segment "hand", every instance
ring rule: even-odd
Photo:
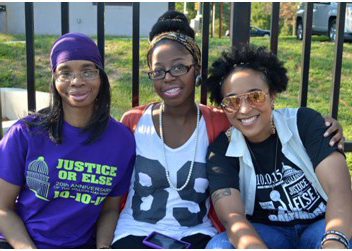
[[[330,116],[326,116],[328,117],[325,117],[325,125],[328,126],[328,127],[325,133],[324,132],[324,137],[327,137],[333,133],[336,132],[335,134],[329,142],[330,146],[333,146],[337,141],[338,143],[338,148],[342,150],[344,150],[344,143],[345,139],[343,136],[343,130],[340,124],[334,119]]]

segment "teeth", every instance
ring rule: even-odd
[[[256,116],[253,116],[253,117],[245,119],[240,119],[241,123],[247,125],[245,124],[249,124],[253,122],[256,118]]]
[[[171,95],[176,93],[179,92],[180,88],[172,88],[174,89],[170,89],[164,92],[167,94],[170,94]]]

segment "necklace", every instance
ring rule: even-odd
[[[191,163],[187,178],[184,184],[184,185],[179,188],[173,185],[170,179],[170,174],[167,162],[165,150],[165,145],[163,135],[162,115],[164,108],[164,103],[161,103],[159,110],[159,131],[162,143],[162,151],[165,164],[165,171],[167,180],[171,188],[177,191],[181,191],[188,185],[192,173],[195,160],[196,156],[198,140],[199,123],[200,113],[199,107],[197,104],[197,111],[196,132],[196,137],[194,150],[193,155],[193,159]]]
[[[270,199],[275,202],[280,201],[280,199],[281,201],[280,194],[277,190],[274,189],[274,183],[272,183],[271,186],[272,191],[270,193]],[[276,145],[275,149],[274,174],[276,174],[277,166],[277,160],[278,148],[278,144],[279,138],[278,140],[278,135],[276,135]],[[246,142],[252,158],[257,166],[260,167],[258,162],[249,144]]]

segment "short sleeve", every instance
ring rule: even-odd
[[[329,142],[333,136],[325,137],[323,135],[327,128],[324,121],[323,117],[318,112],[311,109],[302,107],[298,110],[297,119],[297,124],[301,140],[313,164],[314,170],[318,165],[323,160],[335,150],[340,151],[337,146],[337,143],[333,146],[329,146]]]
[[[110,193],[109,196],[120,196],[125,194],[129,189],[132,173],[134,168],[136,153],[136,145],[134,137],[132,133],[126,126],[121,124],[121,130],[122,132],[119,138],[124,142],[122,147],[123,151],[119,153],[118,154],[122,156],[126,156],[127,158],[125,162],[124,171],[121,177],[116,185]]]
[[[207,174],[209,181],[209,189],[210,195],[217,190],[227,188],[234,188],[239,190],[239,163],[238,158],[228,157],[225,155],[229,144],[227,137],[223,131],[213,143],[209,146],[206,158],[206,166]]]
[[[20,186],[25,183],[25,178],[24,174],[28,144],[28,135],[27,130],[23,122],[19,121],[12,126],[0,141],[0,178],[12,184]]]

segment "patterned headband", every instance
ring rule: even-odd
[[[162,33],[154,37],[154,38],[150,43],[148,48],[147,57],[148,66],[151,67],[151,59],[152,53],[151,53],[156,44],[163,39],[167,39],[175,41],[180,43],[191,53],[195,60],[198,65],[200,65],[201,59],[201,53],[199,48],[194,39],[189,36],[180,33],[172,32],[165,32],[167,33]]]

